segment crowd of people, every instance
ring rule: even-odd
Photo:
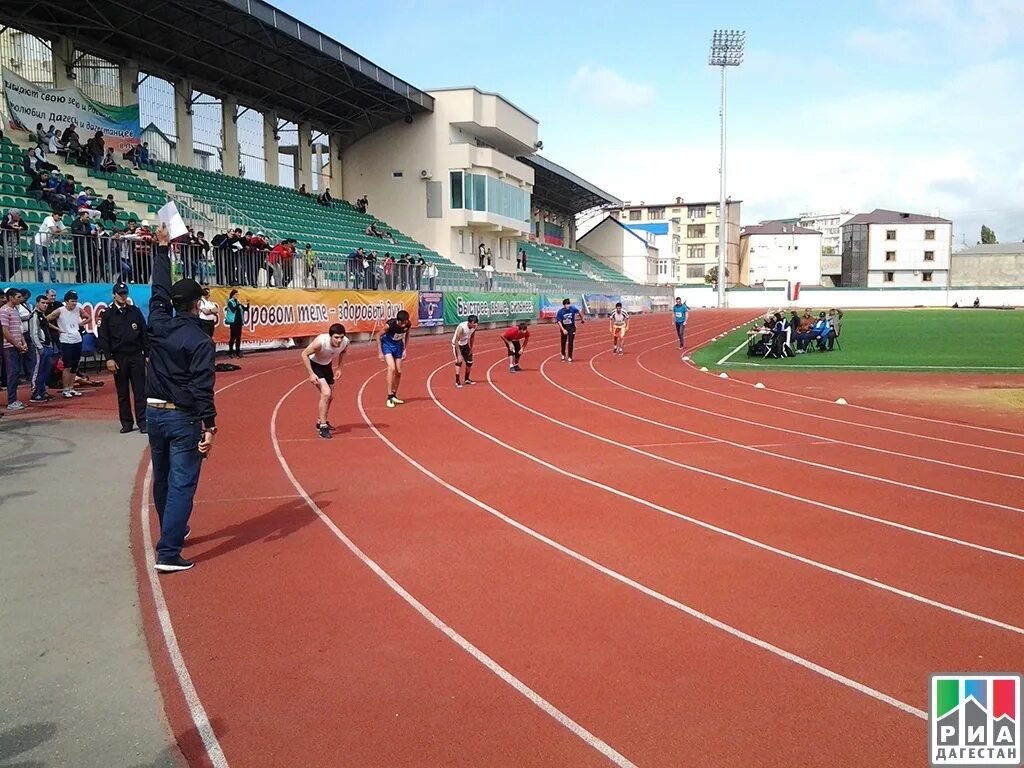
[[[782,310],[766,314],[763,321],[751,328],[748,333],[750,340],[748,355],[759,356],[785,357],[804,353],[813,349],[820,351],[833,351],[837,339],[841,334],[843,311],[834,308],[826,311],[820,311],[816,318],[812,310],[806,309],[802,315],[795,309],[791,310],[789,318]]]
[[[375,250],[371,250],[368,254],[364,248],[359,248],[348,255],[346,269],[347,283],[351,288],[367,290],[422,290],[425,282],[427,290],[434,290],[439,270],[435,264],[427,262],[421,253],[414,255],[406,253],[394,257],[389,251],[381,255]]]

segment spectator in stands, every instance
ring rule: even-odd
[[[288,239],[285,241],[286,249],[282,263],[283,271],[283,287],[294,286],[294,265],[297,247],[297,241],[293,239]]]
[[[351,252],[348,256],[347,260],[346,281],[346,287],[358,287],[358,276],[362,261],[365,255],[364,249],[360,247],[355,251]]]
[[[487,291],[494,291],[494,276],[495,270],[489,257],[486,264],[483,269],[485,286]]]
[[[373,236],[378,238],[382,238],[382,234],[377,230],[375,222],[371,222],[364,230],[364,234],[368,236]]]
[[[364,214],[367,212],[368,206],[368,200],[365,195],[356,201],[355,207],[358,212]]]
[[[75,123],[70,123],[60,136],[60,143],[67,153],[69,161],[72,154],[78,155],[81,149],[80,140]]]
[[[286,241],[281,241],[266,253],[265,263],[267,272],[267,287],[283,287],[283,265],[284,255],[287,250],[287,246]]]
[[[100,170],[107,173],[111,173],[117,170],[118,166],[114,156],[114,152],[112,148],[107,148],[104,156],[101,162]]]
[[[485,266],[487,249],[485,243],[481,242],[479,243],[478,250],[479,267],[481,270]]]
[[[299,190],[298,189],[298,194],[305,197],[309,197],[310,196],[306,189],[305,183],[301,184]]]
[[[393,235],[389,230],[382,235],[382,238],[388,240],[391,245],[397,245],[397,242]]]
[[[241,238],[241,242],[245,248],[246,262],[245,268],[248,273],[248,284],[254,287],[258,287],[259,272],[262,265],[266,263],[268,253],[271,247],[269,241],[264,233],[258,232],[254,235],[251,231],[247,231]],[[270,283],[270,274],[268,270],[268,286]]]
[[[49,153],[55,155],[59,153],[63,148],[60,142],[58,133],[54,125],[52,123],[47,130],[47,148]]]
[[[324,190],[323,197],[324,195],[325,204],[329,207],[331,206],[334,200],[330,192],[330,188]]]
[[[101,221],[105,223],[109,221],[112,226],[116,224],[117,216],[116,205],[112,194],[108,194],[105,200],[101,202],[98,209],[100,214]]]
[[[200,285],[205,286],[209,284],[208,263],[209,265],[210,244],[205,237],[205,233],[201,231],[193,236],[191,245],[193,250],[193,274],[197,276],[195,278]]]
[[[426,262],[421,253],[417,253],[418,258],[415,261],[413,267],[415,290],[419,291],[422,290],[422,281],[424,269],[426,265]]]
[[[34,158],[33,168],[38,172],[44,171],[53,172],[57,171],[57,167],[47,161],[45,152],[42,147],[37,147],[31,151]]]
[[[428,290],[433,291],[435,290],[435,282],[438,275],[438,267],[433,263],[428,263],[424,271],[424,276],[426,277],[428,285]]]
[[[522,249],[522,267],[523,271],[527,271],[527,253],[525,249]]]
[[[43,220],[33,240],[33,252],[35,268],[36,282],[43,282],[43,271],[48,269],[51,283],[58,281],[56,275],[50,253],[53,242],[53,237],[65,233],[66,229],[61,215],[57,213],[52,213]]]
[[[377,251],[372,250],[365,261],[365,269],[364,286],[369,290],[377,290],[377,277],[378,255]]]
[[[516,261],[516,269],[518,272],[521,268],[522,260],[522,250],[517,248]]]
[[[411,262],[409,254],[402,254],[396,263],[398,281],[397,288],[400,290],[407,290],[409,285],[409,266]]]
[[[86,210],[78,214],[71,226],[71,234],[73,241],[73,248],[75,259],[76,282],[91,282],[94,278],[91,266],[95,261],[95,250],[96,242],[89,214]]]
[[[101,170],[101,164],[103,160],[105,152],[105,145],[102,131],[97,131],[87,144],[88,153],[93,170],[97,172]]]
[[[384,282],[386,290],[394,290],[395,282],[395,275],[396,263],[390,252],[386,252],[383,263],[383,268]]]
[[[54,398],[46,392],[46,384],[57,356],[57,346],[53,339],[46,316],[50,307],[50,300],[47,294],[41,294],[36,297],[35,307],[29,319],[28,343],[34,351],[35,363],[30,376],[30,401],[38,403],[46,402]]]
[[[152,170],[154,163],[148,146],[148,142],[143,142],[142,145],[138,149],[138,167]]]
[[[2,333],[2,349],[6,374],[7,410],[13,412],[24,410],[26,406],[18,399],[17,391],[22,371],[22,357],[27,353],[28,347],[22,329],[22,322],[17,309],[22,300],[22,294],[18,288],[7,288],[4,298],[5,302],[0,307],[0,333]]]
[[[38,146],[43,147],[47,147],[49,144],[49,137],[47,133],[44,129],[42,123],[37,123],[35,134],[35,139]]]
[[[0,282],[5,281],[9,278],[13,278],[14,274],[18,271],[20,258],[20,238],[22,233],[28,230],[28,225],[21,216],[21,211],[16,208],[11,208],[0,222]]]
[[[319,266],[316,254],[310,243],[306,243],[303,254],[304,276],[305,287],[313,286],[311,287],[318,288],[317,274],[317,270]]]

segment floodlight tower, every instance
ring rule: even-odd
[[[726,30],[718,29],[713,32],[708,61],[710,66],[716,66],[721,68],[720,147],[721,154],[720,162],[719,250],[717,290],[717,303],[720,308],[725,306],[727,234],[726,167],[726,67],[737,67],[742,63],[745,43],[745,32],[740,30]]]

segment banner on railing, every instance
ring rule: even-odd
[[[56,89],[42,88],[4,68],[2,73],[5,97],[9,114],[14,126],[34,134],[36,124],[42,123],[46,130],[52,123],[60,134],[72,122],[76,125],[80,141],[83,146],[98,131],[102,132],[106,145],[122,153],[141,142],[139,104],[121,107],[103,104],[90,98],[76,87]]]
[[[476,315],[481,322],[499,322],[520,319],[535,320],[538,313],[537,295],[530,294],[478,293],[446,292],[443,295],[443,316],[445,325],[455,325],[463,321],[470,315]]]
[[[373,332],[379,329],[400,310],[408,311],[414,327],[418,324],[418,296],[416,292],[407,292],[239,288],[238,298],[242,304],[249,303],[250,309],[245,315],[243,339],[247,341],[315,336],[326,332],[329,325],[340,321],[348,333]],[[223,320],[223,311],[231,289],[227,287],[211,288],[211,299],[218,307],[218,322],[214,337],[216,341],[227,341],[229,337],[228,329]]]
[[[418,297],[418,324],[422,327],[430,327],[443,325],[445,321],[444,317],[443,292],[419,292]]]
[[[673,296],[663,295],[650,296],[650,298],[652,311],[661,311],[669,309],[674,302]]]
[[[558,310],[562,308],[562,303],[565,298],[569,298],[573,304],[582,311],[584,303],[580,294],[568,294],[566,295],[543,295],[539,296],[539,316],[543,319],[554,319]]]
[[[652,311],[652,302],[651,297],[647,296],[631,295],[624,295],[620,297],[623,306],[623,310],[632,314],[637,314]]]
[[[586,314],[595,315],[606,315],[611,314],[614,310],[615,304],[621,301],[621,296],[616,295],[594,294],[583,294],[583,310]]]

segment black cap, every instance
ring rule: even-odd
[[[128,286],[123,282],[119,281],[113,285],[112,290],[113,294],[127,294],[129,291]]]
[[[171,288],[171,297],[173,300],[196,301],[201,298],[203,294],[203,290],[199,284],[194,280],[190,278],[184,278],[173,284]]]
[[[76,300],[79,298],[77,292],[72,290],[70,290],[65,293],[64,297],[64,301],[72,300]]]

